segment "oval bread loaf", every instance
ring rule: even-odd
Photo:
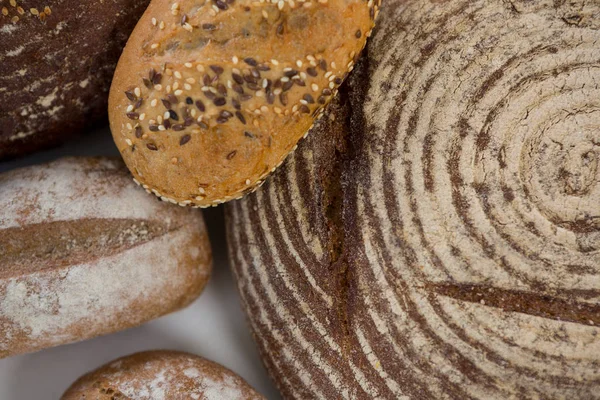
[[[148,196],[133,183],[127,170],[121,161],[102,158],[68,158],[42,165],[24,168],[0,175],[0,341],[0,357],[27,352],[89,338],[135,326],[186,305],[197,297],[209,278],[212,260],[207,233],[200,213],[168,205]]]
[[[90,2],[75,0],[2,0],[0,4],[0,159],[28,153],[37,149],[57,144],[71,135],[94,125],[107,115],[106,109],[111,79],[118,59],[130,33],[147,5],[149,0],[121,0]]]
[[[333,398],[364,399],[600,399],[600,168],[600,2],[468,0],[392,0],[385,4],[368,48],[365,71],[357,66],[332,123],[328,118],[258,192],[227,207],[230,252],[243,301],[264,359],[286,399]]]
[[[134,176],[146,189],[165,199],[185,205],[210,206],[241,196],[257,187],[283,160],[318,117],[358,58],[372,28],[379,1],[349,0],[264,1],[242,0],[181,1],[153,0],[131,36],[120,60],[113,81],[109,102],[110,123],[115,143]]]
[[[173,351],[150,351],[133,354],[113,361],[79,378],[62,396],[61,400],[117,400],[121,399],[140,400],[243,400],[259,400],[263,398],[240,377],[228,369],[218,364],[191,354]]]

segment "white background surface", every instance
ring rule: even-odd
[[[246,318],[241,309],[240,301],[227,260],[222,206],[204,211],[212,243],[214,262],[213,276],[201,296],[186,309],[163,317],[138,327],[110,335],[25,355],[16,356],[0,360],[0,400],[57,400],[67,387],[81,375],[113,359],[142,350],[161,349],[175,349],[197,354],[226,366],[239,374],[268,399],[279,399],[277,392],[267,375],[251,336]],[[72,139],[61,147],[8,162],[0,162],[0,172],[19,167],[45,162],[67,155],[119,155],[111,140],[109,128],[101,128],[86,135]]]

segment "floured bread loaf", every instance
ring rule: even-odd
[[[267,184],[250,197],[228,205],[228,231],[231,256],[245,307],[265,362],[286,397],[292,399],[333,398],[364,399],[600,399],[600,86],[600,3],[551,1],[393,0],[385,3],[369,46],[366,69],[356,68],[349,91],[339,91],[345,102],[335,110],[335,120],[320,125]]]
[[[131,36],[120,60],[113,81],[109,102],[110,123],[115,142],[132,173],[145,189],[163,198],[183,205],[210,206],[238,197],[253,190],[277,167],[319,116],[357,60],[371,30],[380,0],[283,0],[277,1],[231,0],[202,1],[194,0],[153,0]]]
[[[119,399],[142,400],[226,400],[259,400],[264,399],[240,377],[223,366],[194,355],[173,351],[149,351],[134,354],[114,361],[78,379],[60,399],[65,400],[115,400]]]
[[[210,275],[211,255],[207,233],[200,213],[156,201],[133,183],[127,170],[121,161],[102,158],[67,158],[47,164],[20,169],[0,175],[0,327],[0,357],[27,352],[89,338],[134,326],[185,306],[199,295]]]
[[[106,116],[108,93],[112,76],[119,56],[137,20],[148,4],[148,0],[79,1],[75,0],[1,0],[0,5],[0,159],[28,153],[40,148],[57,144],[70,136],[96,124]]]

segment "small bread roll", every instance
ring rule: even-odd
[[[119,399],[140,400],[237,400],[264,399],[239,376],[230,370],[218,364],[191,354],[165,350],[142,352],[121,358],[81,377],[63,394],[61,400],[115,400]]]
[[[184,0],[179,2],[153,0],[130,37],[117,68],[109,97],[109,115],[114,140],[132,173],[145,189],[167,200],[204,207],[240,197],[256,188],[281,162],[307,132],[354,65],[371,31],[380,0],[329,0],[285,1],[219,0],[203,2]]]
[[[208,235],[200,212],[157,201],[145,193],[131,181],[128,171],[120,160],[103,158],[67,158],[46,164],[19,169],[0,175],[0,315],[0,358],[90,338],[135,326],[186,306],[201,293],[210,275],[212,260]]]

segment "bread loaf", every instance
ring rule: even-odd
[[[182,400],[186,399],[197,400],[258,400],[263,398],[240,377],[233,372],[220,365],[197,356],[181,352],[169,351],[148,351],[121,358],[79,378],[60,399],[65,400],[115,400],[119,399],[142,400]]]
[[[35,0],[1,0],[0,5],[0,159],[27,153],[57,143],[106,117],[106,111],[109,86],[120,53],[137,20],[147,5],[149,0],[120,0],[92,2],[73,0],[50,0],[46,2]]]
[[[275,175],[255,194],[227,206],[230,253],[243,301],[264,360],[286,398],[411,399],[600,399],[600,178],[600,87],[600,6],[599,2],[452,0],[392,0],[385,3],[368,48],[367,64],[361,76],[350,75],[351,85],[333,120],[320,125]]]
[[[380,0],[313,0],[293,1],[215,0],[206,2],[153,0],[131,36],[120,60],[112,83],[109,106],[111,128],[116,145],[134,176],[146,189],[165,199],[185,205],[210,206],[241,196],[257,187],[283,160],[320,114],[358,58],[372,27]]]
[[[199,295],[210,275],[211,255],[207,234],[201,214],[157,201],[136,186],[122,162],[103,158],[67,158],[47,164],[16,170],[0,175],[0,337],[0,358],[89,338],[134,326],[185,306]]]

